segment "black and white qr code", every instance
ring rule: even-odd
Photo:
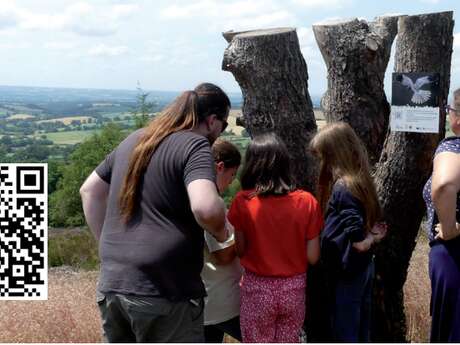
[[[0,300],[46,300],[48,291],[47,258],[48,254],[47,241],[48,206],[47,199],[47,164],[4,164],[0,163]]]

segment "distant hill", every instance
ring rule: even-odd
[[[47,108],[46,104],[54,103],[53,108],[59,104],[60,107],[65,108],[66,104],[78,102],[84,103],[99,103],[101,104],[114,102],[127,104],[136,102],[137,90],[113,90],[105,89],[61,88],[39,87],[15,86],[0,86],[0,103],[12,103],[17,102],[23,104],[30,104],[40,109],[42,107]],[[171,102],[176,97],[181,93],[179,92],[169,91],[143,90],[149,93],[148,101],[156,102],[160,108]],[[235,92],[228,92],[233,108],[241,108],[242,104],[242,98],[241,93]],[[312,102],[315,107],[319,106],[320,97],[312,95]]]

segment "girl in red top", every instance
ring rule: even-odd
[[[316,263],[319,257],[319,235],[323,222],[320,206],[310,193],[295,189],[289,155],[285,145],[273,132],[254,137],[247,150],[241,179],[242,191],[237,194],[231,206],[228,216],[229,220],[235,227],[236,245],[237,253],[245,270],[241,286],[241,303],[240,318],[243,341],[252,343],[287,342],[299,342],[299,334],[305,317],[305,294],[307,265]]]

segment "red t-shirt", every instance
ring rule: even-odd
[[[287,277],[299,274],[305,273],[307,269],[307,253],[306,242],[318,236],[323,226],[323,216],[317,200],[308,192],[297,190],[284,195],[274,196],[275,195],[250,197],[252,191],[240,191],[235,197],[228,214],[228,218],[235,228],[235,231],[241,231],[244,235],[246,247],[245,252],[241,259],[241,263],[244,268],[259,275],[266,276]]]

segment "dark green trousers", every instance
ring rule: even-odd
[[[128,343],[141,342],[146,343],[155,342],[168,343],[172,342],[189,343],[204,343],[203,318],[203,299],[196,300],[172,302],[164,298],[127,295],[111,293],[105,294],[97,293],[97,300],[101,314],[103,328],[107,342]]]

